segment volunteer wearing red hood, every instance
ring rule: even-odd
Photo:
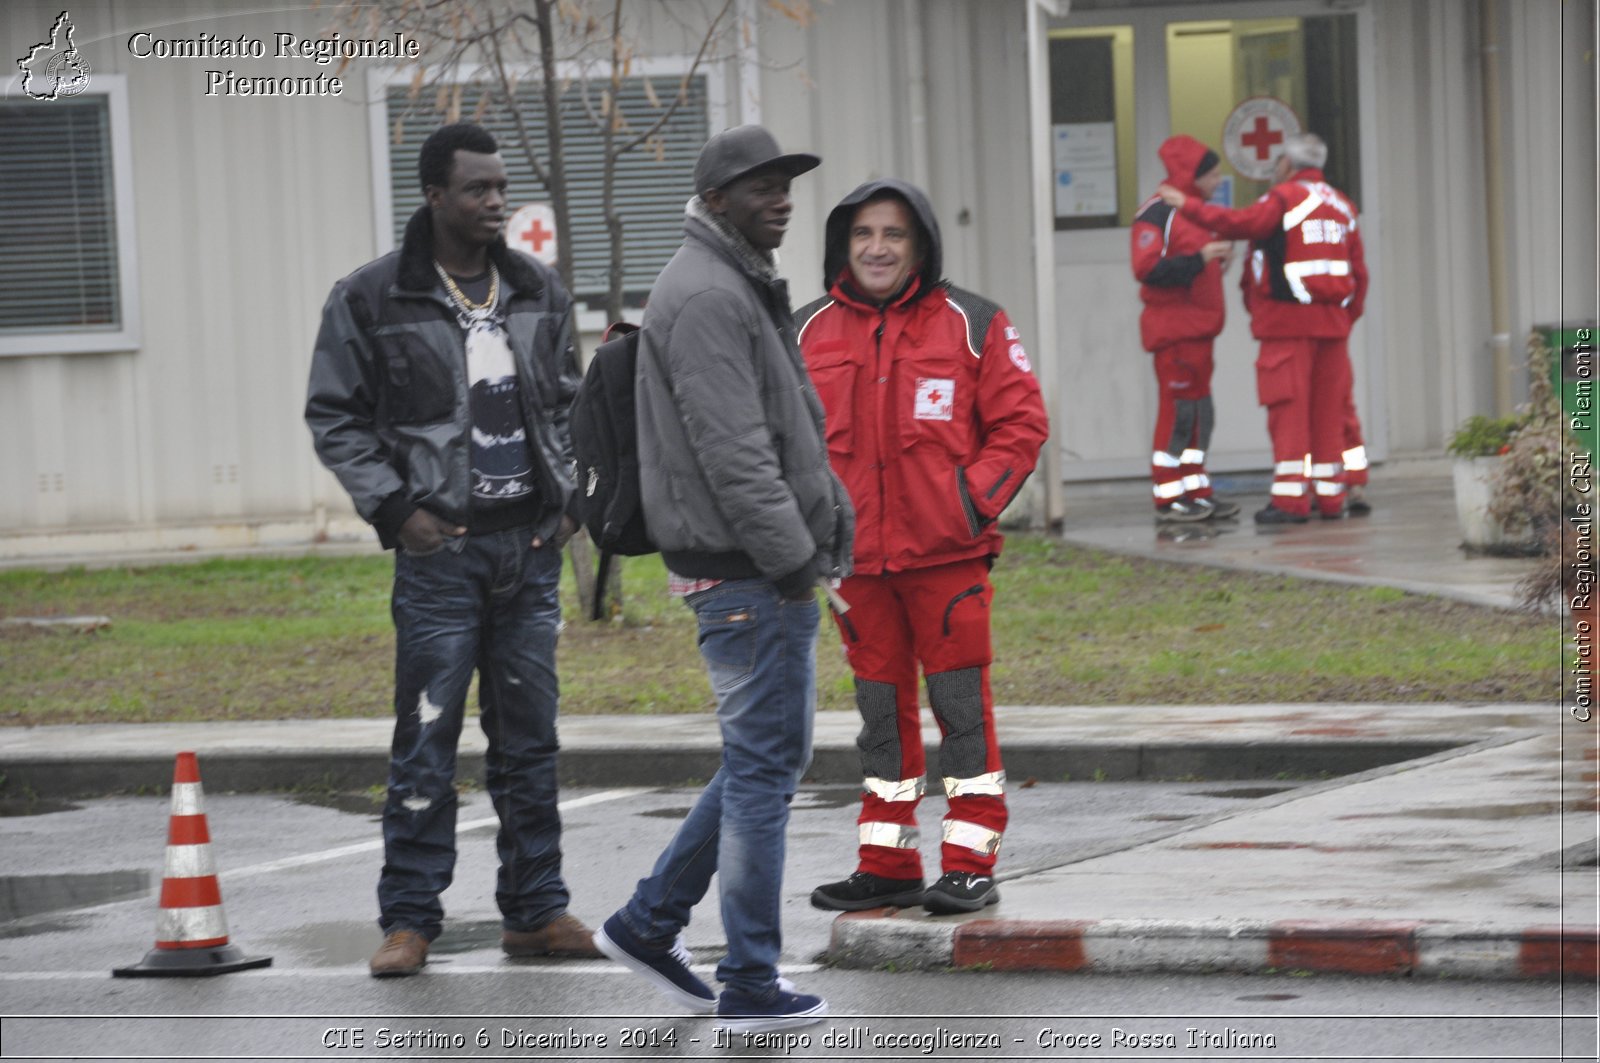
[[[1232,245],[1180,213],[1154,195],[1140,207],[1131,230],[1131,263],[1144,306],[1140,321],[1143,346],[1152,353],[1159,395],[1151,464],[1156,519],[1161,522],[1189,522],[1236,516],[1239,506],[1216,498],[1204,462],[1216,419],[1211,391],[1214,340],[1224,325],[1222,274],[1231,260]],[[1200,200],[1208,199],[1223,179],[1217,154],[1192,137],[1180,134],[1165,141],[1158,152],[1167,168],[1169,184]]]
[[[1251,239],[1251,253],[1243,278],[1245,301],[1260,348],[1256,366],[1259,403],[1266,407],[1274,454],[1274,473],[1270,503],[1254,516],[1259,524],[1304,523],[1314,507],[1324,519],[1344,516],[1347,485],[1365,482],[1366,458],[1355,421],[1347,340],[1352,326],[1362,313],[1368,282],[1356,207],[1344,194],[1327,183],[1323,170],[1328,146],[1313,133],[1287,136],[1274,173],[1276,184],[1252,206],[1238,211],[1211,205],[1177,187],[1163,185],[1157,194],[1186,218],[1225,236]]]
[[[864,183],[838,203],[826,222],[824,280],[828,294],[797,314],[806,365],[825,408],[828,457],[850,494],[857,516],[853,574],[838,589],[849,610],[834,614],[853,673],[862,726],[858,741],[864,780],[856,873],[813,891],[812,904],[827,911],[922,905],[935,914],[978,910],[999,900],[992,875],[1007,820],[1002,762],[996,738],[990,682],[990,569],[1003,544],[996,521],[1032,472],[1049,429],[1038,383],[1018,333],[1000,306],[942,280],[940,232],[927,196],[906,182],[888,179]],[[927,781],[919,714],[918,665],[942,734],[938,768],[949,807],[942,831],[941,878],[925,890],[915,812]]]

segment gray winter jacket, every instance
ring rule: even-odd
[[[717,232],[693,215],[685,221],[685,240],[653,286],[643,319],[636,387],[642,498],[646,523],[670,570],[684,576],[706,578],[765,578],[799,590],[817,578],[849,575],[854,519],[847,495],[830,468],[824,441],[824,414],[799,355],[785,282],[761,277],[737,261]]]
[[[339,478],[361,516],[375,526],[384,547],[394,547],[403,522],[419,507],[458,524],[470,525],[470,412],[464,334],[433,270],[430,213],[425,205],[409,221],[401,249],[375,260],[336,283],[326,303],[311,366],[305,415],[319,459]],[[575,358],[571,301],[554,274],[538,262],[497,242],[488,251],[507,289],[502,302],[541,502],[535,535],[552,538],[573,492],[573,459],[568,426],[570,407],[580,381]]]

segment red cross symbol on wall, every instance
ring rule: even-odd
[[[1266,160],[1269,156],[1272,147],[1282,142],[1284,137],[1281,132],[1270,128],[1267,118],[1259,115],[1255,118],[1253,131],[1241,135],[1240,140],[1245,147],[1254,148],[1258,160]]]
[[[544,228],[541,219],[535,218],[530,226],[519,235],[528,242],[536,256],[540,254],[546,241],[553,238],[556,234],[552,231]]]

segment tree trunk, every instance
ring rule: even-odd
[[[555,52],[555,33],[552,16],[554,0],[535,0],[535,5],[548,145],[546,154],[549,160],[550,179],[548,185],[556,226],[559,257],[557,266],[564,285],[572,293],[574,274],[573,264],[574,248],[565,166],[564,138],[560,117],[560,89]]]

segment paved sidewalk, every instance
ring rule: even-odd
[[[1560,705],[1427,705],[1003,707],[998,716],[1011,781],[1328,778],[1202,821],[1165,822],[1099,850],[1078,851],[1063,837],[1058,857],[1029,868],[1001,865],[1001,903],[969,917],[930,917],[918,910],[859,913],[836,921],[829,957],[840,965],[1079,971],[1296,971],[1594,979],[1600,972],[1600,905],[1595,867],[1600,724],[1573,721]],[[1389,586],[1505,608],[1530,561],[1467,556],[1459,549],[1446,465],[1426,463],[1376,472],[1369,518],[1264,530],[1249,522],[1265,486],[1218,478],[1244,508],[1244,521],[1164,533],[1153,524],[1143,484],[1069,489],[1065,539],[1164,560]],[[386,773],[390,724],[382,719],[237,723],[0,728],[0,798],[165,789],[177,750],[197,751],[208,791],[376,786]],[[718,759],[714,719],[693,717],[572,717],[562,721],[562,775],[569,784],[672,785],[710,776]],[[818,782],[855,782],[854,713],[821,714],[812,777]],[[463,733],[463,768],[481,767],[482,735],[471,725]],[[943,802],[933,794],[924,809],[924,829],[935,829]],[[1552,615],[1552,668],[1564,667],[1559,627]]]
[[[1267,502],[1267,476],[1216,476],[1217,492],[1241,505],[1237,520],[1157,527],[1146,483],[1134,481],[1067,487],[1063,537],[1073,543],[1172,562],[1189,563],[1358,584],[1387,586],[1490,606],[1509,607],[1516,602],[1515,584],[1534,567],[1529,559],[1471,554],[1462,549],[1449,461],[1400,462],[1374,470],[1367,496],[1374,506],[1371,516],[1334,521],[1315,519],[1303,525],[1255,526],[1252,514]]]

